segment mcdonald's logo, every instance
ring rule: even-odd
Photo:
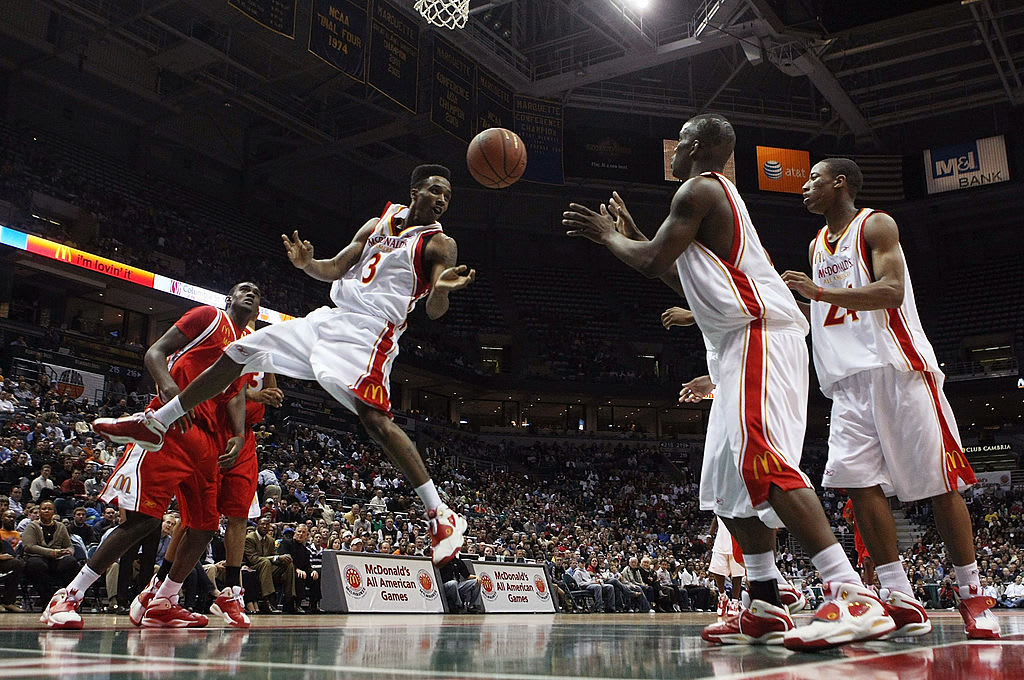
[[[765,477],[771,476],[770,463],[774,463],[775,471],[781,473],[782,467],[775,453],[771,451],[765,451],[754,456],[753,467],[753,471],[755,479],[760,479],[761,475],[758,470],[760,465]]]
[[[364,389],[363,394],[364,398],[372,403],[383,403],[383,388],[381,385],[369,384]]]
[[[114,488],[124,493],[129,494],[131,493],[131,478],[126,475],[120,474],[114,484]]]
[[[54,253],[54,258],[61,261],[70,262],[71,258],[71,248],[65,245],[58,245]]]
[[[960,450],[948,450],[945,452],[946,464],[946,470],[955,470],[959,468],[968,468],[968,463],[962,451]]]

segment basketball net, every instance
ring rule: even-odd
[[[428,23],[450,29],[463,28],[468,18],[469,10],[469,0],[416,0],[413,7],[425,18]]]

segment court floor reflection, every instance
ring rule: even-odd
[[[795,654],[779,648],[717,647],[702,642],[698,632],[711,618],[711,614],[578,616],[546,615],[435,616],[376,615],[301,617],[258,617],[249,631],[214,628],[195,630],[137,630],[122,617],[91,616],[82,631],[52,631],[39,628],[36,617],[9,615],[0,618],[0,677],[148,678],[242,678],[247,679],[383,678],[682,678],[731,677],[809,680],[849,673],[861,680],[996,680],[1024,678],[1024,615],[1000,615],[1005,638],[997,643],[966,643],[959,616],[939,612],[933,618],[936,631],[922,639],[856,645],[820,654]]]

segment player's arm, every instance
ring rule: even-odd
[[[357,232],[350,243],[332,258],[323,260],[313,259],[314,250],[313,245],[307,240],[301,240],[297,229],[290,238],[285,233],[281,236],[289,259],[295,267],[300,269],[313,278],[322,281],[334,281],[340,278],[357,263],[367,240],[378,220],[377,218],[371,218]]]
[[[873,282],[857,288],[824,288],[817,286],[805,273],[788,271],[783,274],[783,279],[789,287],[805,297],[850,310],[863,311],[898,308],[902,304],[904,293],[904,264],[900,248],[898,227],[891,217],[883,213],[874,213],[864,222],[863,235],[872,255]]]
[[[639,229],[621,197],[617,191],[613,192],[608,204],[608,211],[615,221],[616,230],[628,239],[639,241],[649,241],[646,235]],[[674,268],[670,270],[658,278],[679,295],[685,297],[684,291],[677,272]]]
[[[475,270],[463,265],[456,266],[458,252],[455,240],[443,234],[437,234],[428,241],[424,254],[425,264],[429,267],[431,279],[431,289],[426,301],[426,313],[431,320],[438,319],[448,311],[450,303],[448,297],[450,293],[463,288],[475,281]]]
[[[614,221],[604,204],[597,212],[579,204],[572,203],[569,210],[563,213],[562,224],[568,228],[567,235],[585,237],[608,248],[617,258],[649,278],[658,278],[668,273],[676,260],[695,238],[703,219],[710,211],[716,199],[720,197],[720,191],[713,193],[717,186],[717,181],[713,186],[702,178],[694,178],[684,183],[674,195],[669,214],[659,228],[653,240],[639,241],[629,239],[616,230]]]
[[[144,356],[144,365],[154,381],[160,401],[165,404],[180,393],[180,389],[170,374],[167,359],[186,346],[194,338],[190,338],[175,325],[170,327],[159,339],[148,348]],[[191,412],[188,412],[173,425],[184,433],[192,424]]]
[[[280,407],[283,402],[283,392],[277,385],[275,374],[265,372],[263,380],[263,387],[260,391],[246,385],[245,392],[246,401],[268,405],[274,407]]]
[[[225,450],[219,457],[218,464],[221,468],[231,468],[236,462],[244,444],[245,422],[245,405],[246,389],[242,388],[229,400],[225,407],[228,415],[228,421],[233,435],[228,439]]]

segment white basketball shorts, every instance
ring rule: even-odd
[[[760,517],[767,526],[778,528],[783,525],[768,503],[770,489],[773,485],[785,490],[811,487],[809,480],[799,469],[806,423],[808,376],[808,357],[806,344],[802,334],[764,330],[764,321],[756,320],[741,330],[728,335],[718,348],[720,375],[709,419],[700,487],[700,508],[727,518]]]
[[[954,490],[963,490],[976,482],[975,475],[963,452],[954,415],[942,389],[944,376],[921,371],[905,371],[888,366],[859,372],[834,384],[828,459],[823,478],[823,486],[833,488],[867,488],[879,485],[887,496],[895,495],[904,502],[929,498]]]
[[[232,343],[224,351],[232,360],[244,364],[246,373],[263,371],[308,380],[315,380],[342,404],[355,413],[357,400],[390,414],[389,377],[393,361],[398,353],[398,339],[404,329],[387,320],[337,308],[322,307],[303,317],[264,327]]]

